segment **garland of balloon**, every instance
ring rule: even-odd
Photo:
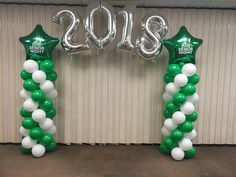
[[[53,102],[52,98],[54,98],[57,96],[57,92],[54,87],[54,83],[57,78],[57,74],[54,70],[54,63],[52,59],[52,51],[59,41],[55,38],[51,37],[44,32],[41,25],[37,25],[31,34],[20,38],[20,42],[24,45],[26,54],[26,60],[23,65],[23,69],[21,73],[21,77],[24,81],[23,88],[20,92],[20,97],[24,99],[23,106],[20,110],[20,115],[23,117],[22,124],[20,131],[22,138],[22,144],[21,151],[26,154],[31,153],[35,157],[40,157],[44,155],[45,151],[54,151],[56,148],[56,142],[53,137],[53,135],[56,131],[56,128],[53,122],[53,118],[54,118],[56,114],[56,110],[53,106]]]
[[[192,146],[192,141],[197,135],[197,133],[193,126],[193,122],[197,120],[198,116],[197,112],[195,110],[194,104],[200,99],[196,91],[195,85],[199,82],[199,76],[198,76],[195,64],[195,55],[198,48],[202,43],[202,39],[197,39],[190,35],[186,28],[182,26],[177,34],[173,37],[169,39],[163,41],[164,46],[168,49],[169,53],[169,62],[170,64],[167,69],[167,73],[164,77],[164,80],[167,84],[165,88],[165,92],[163,95],[163,99],[166,103],[165,105],[165,109],[163,113],[165,118],[164,125],[162,129],[162,133],[165,137],[160,147],[161,152],[168,154],[171,154],[172,158],[176,160],[181,160],[184,158],[193,158],[196,154],[196,149]]]

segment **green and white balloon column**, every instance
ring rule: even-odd
[[[21,73],[21,77],[24,81],[23,84],[23,88],[20,92],[20,96],[23,100],[23,105],[20,111],[20,115],[23,117],[22,124],[20,131],[22,138],[22,146],[21,151],[24,153],[31,153],[35,157],[40,157],[44,155],[46,151],[54,151],[56,148],[56,142],[53,137],[53,135],[56,131],[56,128],[54,124],[53,119],[56,114],[56,110],[52,99],[56,97],[57,93],[54,83],[57,78],[57,74],[54,70],[54,63],[52,59],[52,50],[57,44],[59,40],[48,35],[44,32],[41,25],[37,25],[31,34],[20,38],[20,42],[24,45],[26,53],[26,60],[23,65],[23,69]]]
[[[192,141],[198,134],[194,128],[194,121],[197,121],[198,115],[195,109],[195,104],[198,102],[199,98],[198,94],[196,92],[196,85],[199,81],[199,77],[197,73],[197,69],[195,63],[195,56],[197,48],[202,44],[202,40],[192,37],[183,25],[175,36],[169,39],[163,41],[164,46],[168,49],[169,53],[169,65],[167,69],[167,72],[164,77],[164,80],[166,84],[165,91],[163,95],[163,99],[165,102],[165,108],[163,112],[164,118],[164,125],[162,129],[162,133],[164,138],[160,146],[160,151],[167,154],[171,154],[172,158],[176,160],[181,160],[184,158],[193,158],[197,152],[193,146]]]

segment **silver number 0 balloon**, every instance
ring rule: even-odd
[[[153,60],[153,58],[161,52],[162,47],[161,43],[161,39],[164,37],[168,30],[168,27],[166,19],[163,19],[165,18],[155,14],[147,14],[142,18],[141,23],[142,32],[142,36],[137,39],[136,42],[136,47],[138,54],[146,60]],[[151,47],[146,47],[147,44],[148,46],[148,42],[151,43]]]
[[[86,44],[79,44],[75,43],[72,41],[73,37],[79,26],[80,21],[79,16],[77,19],[74,13],[68,10],[61,10],[63,11],[59,11],[54,17],[53,15],[53,22],[57,23],[58,24],[62,24],[62,19],[66,16],[68,16],[70,19],[70,24],[63,36],[62,39],[61,43],[65,51],[69,54],[76,54],[80,52],[89,50],[89,46]]]
[[[133,25],[133,17],[136,6],[132,5],[128,5],[120,11],[119,10],[118,14],[123,16],[124,22],[123,28],[121,41],[117,44],[117,46],[118,48],[124,50],[131,51],[135,48],[134,47],[131,40]]]
[[[95,46],[102,49],[107,45],[111,43],[115,38],[116,34],[116,17],[114,8],[110,5],[102,1],[103,2],[98,2],[98,1],[88,5],[86,12],[86,15],[84,23],[85,23],[85,27],[86,35],[88,42],[92,42]],[[104,11],[108,18],[108,34],[104,37],[102,38],[97,36],[94,31],[94,16],[97,11]]]

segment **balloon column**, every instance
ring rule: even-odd
[[[23,69],[21,73],[21,77],[24,81],[23,88],[20,92],[20,97],[24,99],[23,106],[20,110],[20,115],[23,117],[22,124],[20,131],[22,138],[22,146],[21,151],[24,153],[29,153],[31,152],[34,157],[40,157],[44,155],[45,151],[54,151],[56,148],[56,143],[52,136],[56,132],[56,128],[53,122],[53,118],[54,118],[56,114],[56,110],[53,106],[53,102],[52,98],[54,98],[57,96],[57,92],[54,87],[54,83],[57,78],[57,74],[54,70],[54,64],[52,60],[52,51],[59,41],[59,40],[48,35],[44,32],[41,25],[37,25],[31,34],[19,38],[20,42],[24,45],[26,54],[26,60],[23,65]]]
[[[197,39],[190,35],[186,28],[187,27],[182,26],[177,34],[173,37],[169,39],[163,41],[163,45],[168,49],[169,53],[169,65],[167,69],[167,73],[164,77],[164,82],[167,84],[165,88],[165,93],[163,94],[163,98],[165,102],[165,109],[163,113],[164,117],[165,117],[164,126],[162,129],[162,133],[165,137],[160,146],[160,151],[166,154],[171,154],[172,158],[176,160],[181,160],[184,158],[192,158],[196,155],[196,151],[192,144],[192,140],[197,136],[196,130],[194,129],[193,122],[197,120],[198,116],[197,111],[196,113],[194,105],[199,99],[195,86],[199,81],[199,76],[198,76],[195,64],[195,55],[198,48],[202,43],[202,39]]]

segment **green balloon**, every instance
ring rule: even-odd
[[[167,74],[165,74],[163,78],[164,82],[168,84],[169,83],[174,81],[174,78],[171,76]]]
[[[183,87],[181,88],[181,92],[186,95],[189,96],[195,93],[196,91],[196,89],[194,85],[189,83],[187,84]]]
[[[46,78],[47,80],[51,80],[53,82],[57,80],[57,73],[54,71],[53,71],[49,73],[48,72]]]
[[[43,30],[41,25],[36,25],[35,30],[34,28],[33,32],[26,36],[22,37],[19,38],[20,42],[24,45],[26,54],[26,58],[28,59],[32,58],[37,60],[38,59],[48,58],[52,58],[52,51],[54,47],[58,44],[59,40],[56,38],[52,37],[45,33],[45,31]]]
[[[188,115],[186,115],[186,120],[192,122],[193,122],[197,120],[198,116],[197,112],[193,112],[192,114]]]
[[[22,122],[22,126],[26,129],[31,129],[39,125],[38,124],[38,123],[34,121],[31,117],[27,117],[25,118],[24,118]]]
[[[179,105],[178,107],[175,103],[174,105],[174,102],[170,101],[168,103],[167,101],[165,108],[166,106],[166,110],[167,110],[171,113],[175,112],[179,110]]]
[[[35,62],[37,62],[39,66],[40,66],[40,65],[42,61],[43,60],[38,60]]]
[[[32,74],[27,72],[28,71],[22,70],[20,76],[21,74],[21,77],[23,80],[32,79]]]
[[[170,137],[168,137],[164,139],[163,143],[167,148],[172,150],[174,148],[178,146],[178,145],[175,141],[174,143]]]
[[[185,122],[179,125],[178,127],[182,132],[186,133],[187,132],[191,132],[193,129],[193,124],[189,121],[185,121]]]
[[[178,63],[178,64],[182,70],[182,67],[186,64],[183,62],[182,62]]]
[[[178,129],[174,129],[171,133],[170,137],[172,141],[177,142],[183,139],[184,135],[182,131]]]
[[[20,151],[22,152],[20,153],[26,154],[30,154],[31,153],[31,149],[27,149],[23,147],[21,147]]]
[[[187,158],[192,158],[196,156],[196,150],[193,146],[190,150],[186,151],[184,151],[185,155],[184,157]]]
[[[41,90],[36,90],[32,92],[32,99],[35,101],[40,102],[44,101],[45,97],[45,95],[43,91]]]
[[[171,118],[173,113],[169,112],[166,108],[163,112],[163,116],[166,118]]]
[[[35,83],[32,79],[28,79],[24,81],[23,85],[24,89],[26,89],[28,91],[33,91],[39,89],[39,84]]]
[[[198,48],[202,43],[202,40],[194,37],[188,32],[185,26],[182,26],[179,31],[176,35],[169,39],[167,39],[162,42],[164,46],[168,49],[169,53],[169,63],[178,63],[182,62],[186,63],[189,62],[195,64],[195,58],[196,52]]]
[[[170,64],[167,69],[168,76],[169,75],[173,77],[180,73],[181,73],[181,69],[178,64]]]
[[[52,135],[48,133],[44,133],[44,134],[40,140],[39,139],[40,144],[41,144],[46,147],[52,143],[53,141],[54,140]]]
[[[40,66],[40,70],[44,71],[44,72],[48,73],[52,72],[54,68],[54,64],[52,60],[45,60],[41,62]]]
[[[31,117],[32,113],[33,112],[29,112],[27,111],[22,107],[20,110],[20,115],[23,117]]]
[[[199,82],[200,78],[199,78],[198,74],[194,74],[193,76],[189,77],[188,78],[188,83],[190,83],[194,85],[195,85]]]
[[[44,111],[48,111],[53,108],[53,101],[50,99],[48,98],[46,99],[42,102],[40,106]]]
[[[50,152],[52,152],[56,150],[57,146],[56,142],[54,139],[52,143],[50,143],[47,147],[46,145],[46,150]]]
[[[167,148],[164,144],[161,144],[160,147],[160,151],[165,154],[170,154],[171,150]]]
[[[181,105],[186,102],[186,98],[187,99],[185,95],[182,93],[176,93],[173,98],[173,102],[177,105]]]
[[[51,108],[50,110],[46,112],[46,116],[49,118],[51,118],[55,117],[55,116],[57,112],[55,108]]]
[[[34,127],[36,128],[32,128],[29,133],[29,134],[32,139],[38,139],[42,138],[43,134],[43,130],[39,127]]]

